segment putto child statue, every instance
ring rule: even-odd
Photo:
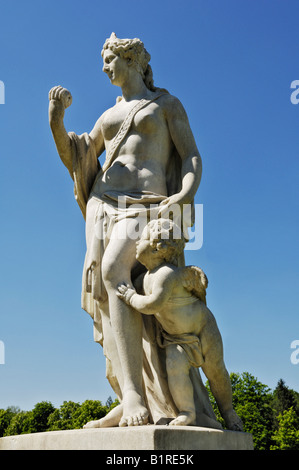
[[[193,266],[177,267],[175,261],[184,249],[184,240],[175,236],[181,230],[170,220],[161,218],[150,222],[143,231],[141,238],[136,244],[136,259],[148,269],[146,273],[136,280],[135,286],[123,283],[118,286],[118,295],[124,302],[143,314],[155,316],[161,326],[161,335],[160,346],[166,349],[166,366],[169,388],[174,401],[179,411],[178,416],[170,422],[170,425],[195,425],[196,413],[193,395],[193,389],[189,374],[190,367],[201,367],[209,381],[210,387],[228,429],[238,431],[243,431],[242,422],[234,410],[232,404],[232,392],[230,379],[224,362],[222,338],[213,314],[206,306],[206,290],[208,283],[207,277],[200,268]]]

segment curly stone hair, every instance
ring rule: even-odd
[[[154,85],[152,69],[149,63],[151,57],[145,48],[143,43],[140,39],[136,38],[132,39],[121,39],[116,36],[113,32],[110,37],[106,39],[101,53],[102,57],[106,49],[110,49],[116,54],[122,58],[126,59],[130,59],[135,67],[140,73],[147,88],[152,91],[156,91],[157,88]]]
[[[151,220],[147,225],[143,231],[141,238],[145,238],[151,241],[150,245],[162,254],[165,261],[176,265],[178,256],[183,252],[185,245],[185,240],[182,232],[179,226],[169,219],[160,218],[155,220]]]

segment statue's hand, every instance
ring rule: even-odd
[[[134,288],[133,290],[128,284],[126,284],[123,283],[118,285],[118,289],[117,296],[130,305],[130,301],[133,295],[137,293],[136,292]]]
[[[53,100],[58,102],[62,105],[64,109],[68,108],[72,103],[72,96],[70,92],[65,88],[61,86],[54,86],[49,92],[49,101]]]
[[[158,217],[162,217],[169,213],[170,212],[172,212],[178,215],[180,214],[184,203],[184,201],[179,192],[165,199],[159,204]]]

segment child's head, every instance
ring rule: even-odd
[[[141,240],[150,240],[150,246],[160,253],[165,261],[173,264],[177,264],[177,257],[184,251],[185,241],[180,227],[171,220],[158,218],[158,219],[150,221],[142,232]]]

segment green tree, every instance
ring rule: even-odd
[[[4,436],[6,436],[22,434],[30,433],[31,431],[32,415],[32,411],[21,411],[19,412],[13,416],[5,432],[4,431]]]
[[[4,436],[5,432],[9,425],[12,419],[16,414],[20,412],[20,409],[18,408],[12,407],[8,407],[6,410],[2,409],[0,409],[0,437]]]
[[[244,423],[244,431],[251,433],[253,437],[254,446],[256,450],[269,450],[272,442],[271,438],[273,427],[273,413],[271,405],[272,395],[270,388],[264,384],[260,382],[252,375],[245,371],[242,375],[233,373],[231,377],[233,392],[233,405],[237,413]]]
[[[60,408],[55,408],[50,402],[44,401],[36,404],[32,411],[22,411],[18,408],[11,407],[6,410],[0,408],[0,437],[8,435],[13,435],[58,430],[77,429],[81,428],[89,421],[99,419],[103,417],[113,408],[119,404],[118,400],[112,401],[111,396],[104,407],[100,401],[94,400],[86,400],[81,404],[70,401],[64,401]]]
[[[81,404],[70,401],[64,401],[63,404],[52,413],[50,415],[48,419],[48,430],[50,431],[57,430],[61,430],[74,429],[73,420],[74,422],[74,416]]]
[[[232,385],[233,397],[233,406],[239,416],[243,422],[245,432],[251,433],[253,437],[254,447],[257,450],[270,450],[271,441],[271,437],[273,426],[273,414],[271,406],[272,394],[269,388],[260,382],[253,376],[247,372],[240,374],[231,372],[230,377]],[[217,417],[222,424],[224,424],[214,398],[211,394],[209,387],[208,389],[213,407]]]
[[[47,430],[48,426],[48,420],[50,415],[55,411],[55,407],[50,402],[44,401],[43,402],[37,403],[34,407],[32,411],[31,421],[30,432],[42,432]]]
[[[48,422],[48,430],[79,429],[83,427],[88,421],[97,420],[105,416],[109,410],[113,408],[117,403],[111,401],[110,409],[102,405],[101,401],[93,400],[86,400],[81,404],[70,401],[64,401],[62,406],[54,411],[49,417]]]
[[[278,382],[276,387],[273,393],[272,405],[274,412],[276,416],[280,415],[291,408],[293,408],[294,412],[299,416],[299,412],[298,401],[297,393],[293,390],[288,388],[285,383],[281,378]]]
[[[285,410],[277,416],[278,425],[278,429],[274,432],[273,437],[275,444],[270,447],[271,450],[299,450],[299,420],[298,416],[292,406],[289,410]]]
[[[106,402],[106,406],[109,410],[110,408],[111,407],[113,403],[112,398],[113,397],[109,396]]]
[[[37,403],[31,411],[20,411],[19,409],[13,413],[9,411],[8,417],[10,417],[9,423],[6,427],[5,435],[12,435],[28,433],[42,432],[47,430],[48,424],[48,419],[55,409],[53,405],[49,402],[44,401],[44,402]]]
[[[109,409],[109,411],[111,410],[120,404],[120,402],[118,398],[116,398],[112,404]]]
[[[97,420],[101,418],[106,415],[108,410],[107,406],[102,405],[101,401],[91,400],[85,400],[82,404],[75,412],[73,418],[73,428],[81,428],[89,421],[93,420]]]

